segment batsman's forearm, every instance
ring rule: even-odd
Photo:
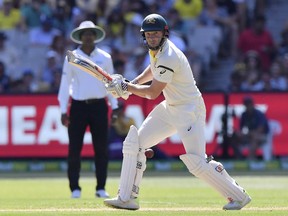
[[[154,91],[150,88],[152,87],[148,85],[140,85],[128,83],[128,92],[129,92],[143,98],[151,99],[155,99],[161,94],[156,93],[155,95]]]

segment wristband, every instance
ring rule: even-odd
[[[127,82],[121,82],[121,87],[123,91],[128,91],[128,86]]]

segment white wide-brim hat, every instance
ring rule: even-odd
[[[96,38],[94,41],[94,43],[97,43],[103,40],[106,34],[104,30],[100,27],[95,25],[92,21],[84,21],[80,23],[79,27],[75,28],[71,33],[70,36],[71,40],[75,42],[75,43],[82,44],[82,42],[80,38],[81,33],[86,30],[91,30],[95,32],[96,34]]]

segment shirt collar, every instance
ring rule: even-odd
[[[98,51],[98,48],[95,46],[93,51],[91,52],[90,56],[89,56],[81,50],[80,45],[78,48],[77,46],[77,50],[81,53],[80,54],[85,56],[92,57],[96,55],[97,55]]]
[[[169,43],[169,39],[167,38],[163,44],[161,48],[157,53],[155,57],[156,58],[157,58],[163,54],[161,53],[163,53],[168,49]]]

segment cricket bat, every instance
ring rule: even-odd
[[[69,63],[77,67],[91,75],[101,81],[105,83],[111,83],[113,78],[112,78],[110,74],[105,71],[99,66],[95,63],[89,59],[85,57],[78,54],[71,52],[73,51],[68,50],[67,53],[67,58]]]
[[[72,52],[73,51],[68,50],[66,54],[69,63],[79,68],[83,71],[91,75],[99,80],[105,84],[109,84],[111,83],[113,79],[111,75],[95,63],[89,59],[83,56]],[[123,95],[122,99],[128,99],[129,95],[127,94],[128,95]]]

